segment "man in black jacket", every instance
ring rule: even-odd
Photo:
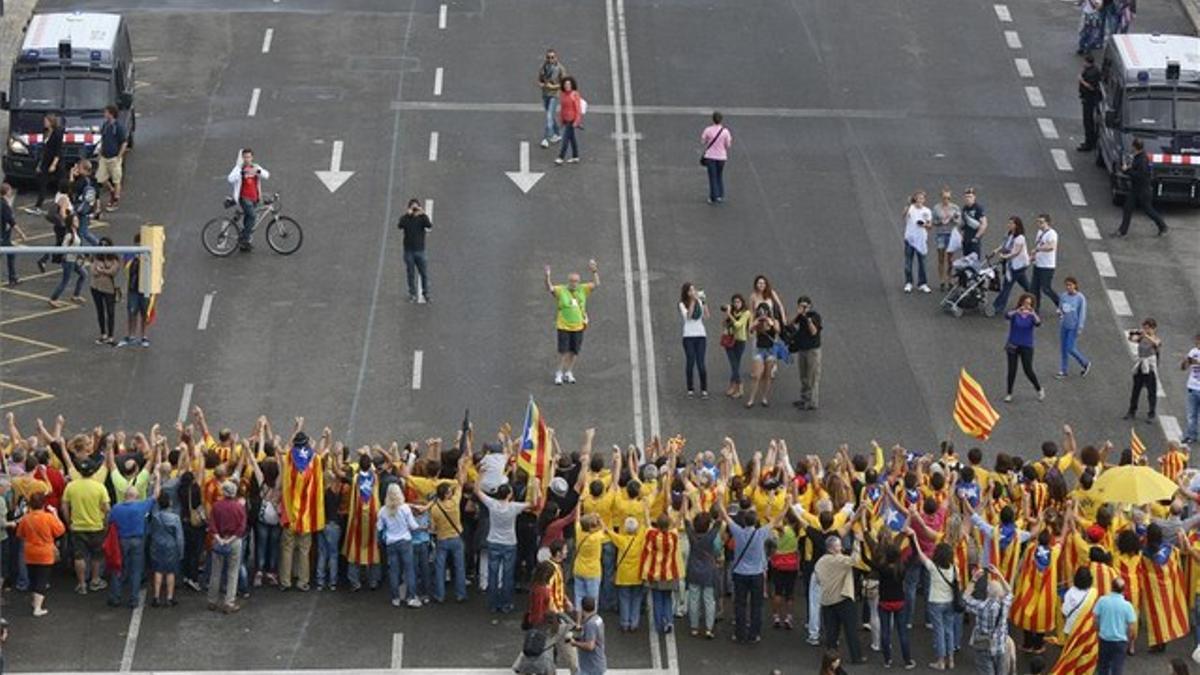
[[[1082,120],[1085,136],[1084,142],[1076,148],[1081,152],[1087,152],[1094,149],[1097,141],[1097,128],[1095,114],[1101,99],[1100,85],[1101,77],[1100,70],[1095,66],[1094,57],[1090,54],[1085,57],[1085,66],[1078,79],[1079,93],[1082,109]]]
[[[408,208],[399,221],[398,226],[403,232],[403,254],[406,270],[409,301],[416,302],[418,297],[415,275],[419,272],[421,293],[425,303],[430,302],[430,294],[425,253],[425,243],[426,233],[432,229],[432,222],[417,199],[409,199]]]
[[[1130,193],[1126,196],[1123,207],[1123,219],[1115,236],[1123,237],[1127,234],[1134,208],[1139,206],[1158,228],[1158,236],[1164,235],[1168,231],[1168,227],[1153,206],[1153,200],[1150,162],[1145,152],[1143,142],[1139,139],[1134,139],[1131,144],[1134,154],[1131,162],[1122,168],[1129,176],[1131,187]]]
[[[24,240],[25,235],[16,222],[12,204],[14,196],[14,189],[7,183],[2,183],[0,187],[0,246],[12,246],[14,242],[14,233]],[[6,270],[6,281],[8,286],[16,286],[19,282],[15,268],[15,254],[5,254]]]

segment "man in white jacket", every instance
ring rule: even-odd
[[[238,161],[227,177],[228,182],[232,185],[232,196],[243,211],[243,222],[239,239],[239,250],[244,251],[252,251],[252,239],[256,218],[256,208],[261,198],[261,181],[269,178],[269,172],[254,161],[253,151],[249,148],[244,148],[239,151]]]

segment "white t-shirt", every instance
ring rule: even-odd
[[[688,311],[687,306],[683,303],[679,303],[679,309],[683,322],[683,330],[682,335],[684,338],[693,337],[706,337],[706,332],[703,320],[703,305],[702,301],[697,300],[697,306],[700,312],[700,318],[692,318]]]
[[[928,602],[933,603],[949,603],[953,601],[953,583],[957,573],[954,567],[944,568],[937,568],[933,562],[927,559],[922,559],[922,562],[929,572],[930,578]]]
[[[1019,253],[1008,260],[1010,269],[1014,271],[1018,271],[1028,267],[1029,263],[1028,249],[1024,235],[1009,235],[1005,246],[1010,252],[1014,250],[1020,249]]]
[[[480,489],[486,493],[492,492],[501,485],[507,483],[507,478],[504,472],[507,462],[505,455],[500,452],[487,453],[480,461],[479,472],[479,481]]]
[[[1052,228],[1047,228],[1045,231],[1039,230],[1035,237],[1034,250],[1035,248],[1034,261],[1035,267],[1052,269],[1056,267],[1057,248],[1058,236],[1056,231]],[[1042,245],[1054,246],[1054,249],[1049,251],[1037,251],[1036,249]]]
[[[1187,389],[1200,391],[1200,348],[1193,347],[1188,353],[1188,357],[1194,362],[1189,367],[1189,373],[1187,381]]]
[[[929,225],[932,220],[932,211],[927,207],[919,207],[911,204],[906,211],[906,217],[904,238],[906,242],[922,255],[928,254],[928,230],[917,222]]]
[[[1064,593],[1061,608],[1066,621],[1064,625],[1064,634],[1070,634],[1082,611],[1079,607],[1083,603],[1086,598],[1088,591],[1073,586]]]

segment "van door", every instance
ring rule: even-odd
[[[1097,122],[1099,126],[1100,144],[1104,160],[1113,174],[1120,169],[1123,150],[1120,127],[1123,122],[1121,113],[1124,90],[1123,67],[1118,59],[1114,58],[1113,50],[1109,49],[1105,56],[1102,68],[1100,118]],[[1117,123],[1114,128],[1108,123],[1115,118]]]

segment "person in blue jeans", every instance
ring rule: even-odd
[[[446,575],[447,561],[451,565],[453,577],[455,600],[459,602],[466,600],[465,556],[460,505],[460,483],[446,481],[438,484],[434,498],[429,509],[429,514],[433,520],[436,539],[434,561],[433,588],[433,599],[440,604],[445,598]]]
[[[414,578],[413,583],[416,587],[416,595],[423,604],[428,604],[433,593],[432,574],[432,548],[431,523],[428,508],[414,515],[419,526],[413,533]]]
[[[398,223],[398,227],[403,233],[403,257],[406,269],[406,276],[409,302],[417,302],[419,292],[426,304],[430,301],[430,288],[427,270],[426,248],[426,237],[433,227],[431,220],[424,210],[420,200],[414,198],[409,200],[407,210]],[[416,286],[419,275],[420,287]]]
[[[1182,442],[1187,443],[1194,443],[1198,437],[1198,427],[1200,427],[1200,332],[1194,336],[1194,346],[1186,355],[1181,364],[1181,369],[1188,371],[1187,384],[1187,427]]]
[[[937,670],[948,670],[954,668],[955,631],[954,586],[957,572],[954,566],[952,546],[945,542],[938,543],[934,549],[932,558],[926,556],[918,544],[915,533],[909,527],[906,531],[912,542],[912,547],[919,559],[921,564],[929,573],[928,611],[933,629],[935,661],[930,667]]]
[[[398,483],[392,483],[387,489],[384,506],[378,515],[377,526],[380,537],[380,542],[385,548],[387,558],[389,586],[392,606],[399,607],[401,603],[401,571],[406,588],[407,606],[417,609],[421,604],[417,596],[417,589],[413,550],[413,533],[420,527],[414,516],[414,510],[423,510],[422,506],[411,506],[405,503],[403,492]]]
[[[1118,575],[1112,582],[1109,593],[1098,600],[1092,610],[1095,618],[1099,640],[1099,649],[1098,662],[1096,671],[1097,675],[1122,675],[1128,645],[1136,638],[1137,613],[1130,602],[1124,598],[1125,580]]]
[[[998,255],[1002,262],[1003,273],[1001,290],[994,302],[993,306],[996,314],[1002,314],[1007,306],[1008,299],[1014,286],[1019,284],[1027,293],[1031,288],[1028,276],[1028,269],[1030,262],[1023,223],[1019,217],[1013,216],[1008,219],[1008,233],[1004,244],[993,251],[993,255]]]
[[[1060,368],[1055,378],[1061,379],[1068,376],[1069,358],[1074,358],[1082,368],[1081,377],[1086,376],[1090,369],[1090,361],[1077,349],[1077,341],[1085,326],[1087,313],[1087,299],[1079,290],[1077,280],[1073,277],[1067,277],[1064,282],[1065,290],[1059,297],[1058,315],[1060,319]]]
[[[540,145],[544,148],[561,140],[558,122],[558,105],[562,79],[567,76],[567,72],[554,49],[548,49],[545,54],[544,62],[539,69],[537,80],[541,92],[543,107],[545,114],[543,136]]]
[[[520,513],[535,506],[532,501],[512,502],[512,489],[507,483],[495,488],[494,497],[484,494],[477,482],[475,489],[476,498],[486,507],[488,514],[487,554],[487,586],[489,610],[496,613],[513,613],[514,569],[517,549],[516,520]],[[530,497],[541,494],[537,479],[531,479],[526,494]]]
[[[122,566],[119,572],[112,572],[107,603],[111,607],[118,607],[124,599],[124,588],[129,587],[129,608],[137,608],[145,561],[145,537],[147,533],[147,520],[159,492],[159,486],[157,481],[154,498],[138,499],[139,492],[136,486],[129,486],[124,495],[124,501],[112,507],[108,520],[116,527],[121,549]]]

